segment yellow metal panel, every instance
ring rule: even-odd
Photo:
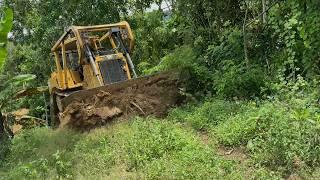
[[[56,77],[58,84],[58,88],[61,89],[65,89],[64,85],[65,79],[64,73],[61,69],[61,71],[57,71],[56,73]]]
[[[89,89],[93,88],[101,86],[100,85],[100,84],[93,72],[90,65],[84,65],[83,67],[84,81],[83,83],[84,89]]]
[[[59,71],[63,70],[62,69],[60,62],[59,56],[57,52],[54,52],[55,61],[58,72]]]
[[[58,89],[59,87],[57,75],[57,73],[55,72],[51,74],[51,78],[48,80],[49,92],[52,93],[53,89]]]
[[[82,86],[81,80],[78,72],[67,70],[67,76],[65,76],[65,71],[53,72],[51,75],[51,77],[48,82],[49,88],[50,93],[51,93],[53,89],[63,90],[77,88]],[[66,85],[65,83],[66,81]]]
[[[81,83],[82,80],[81,80],[79,72],[71,70],[70,71],[70,72],[72,79],[73,80],[75,84],[80,83]]]

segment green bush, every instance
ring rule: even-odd
[[[276,170],[287,173],[295,170],[304,168],[306,166],[318,166],[320,162],[319,129],[320,128],[319,113],[317,109],[314,105],[308,104],[304,101],[295,99],[294,101],[281,102],[275,101],[269,102],[265,102],[259,107],[253,107],[247,111],[243,111],[216,127],[215,132],[216,136],[221,143],[228,146],[233,146],[246,145],[253,159],[259,164],[264,165]]]
[[[256,109],[253,108],[249,110],[251,111],[246,111],[229,118],[229,119],[217,126],[214,131],[215,133],[216,138],[217,136],[219,142],[227,146],[238,146],[244,144],[244,145],[256,134],[257,122],[258,118],[255,113]]]
[[[68,178],[72,176],[71,167],[72,169],[72,160],[70,156],[74,146],[77,142],[82,136],[79,134],[71,131],[65,130],[54,131],[44,128],[38,128],[26,131],[25,131],[17,136],[13,139],[11,148],[6,163],[7,161],[5,172],[6,170],[6,179],[19,179],[24,176],[27,179],[42,179],[45,177],[55,177]]]
[[[14,138],[12,143],[11,152],[9,156],[9,162],[19,162],[22,160],[28,161],[40,158],[48,158],[58,151],[62,152],[65,151],[69,151],[73,149],[73,147],[81,137],[81,135],[71,131],[65,130],[60,130],[56,132],[45,128],[37,128],[28,131],[24,131],[23,133],[19,135]],[[64,138],[68,136],[70,138]]]
[[[223,66],[224,62],[230,60],[230,59],[234,60],[234,63],[237,64],[243,62],[244,58],[245,58],[243,52],[243,39],[241,30],[237,28],[227,28],[219,34],[219,39],[218,39],[214,42],[210,42],[210,45],[207,46],[202,60],[211,70],[223,68]]]
[[[237,104],[233,102],[226,101],[217,99],[211,99],[197,106],[191,106],[180,108],[175,109],[171,111],[168,118],[178,122],[185,122],[191,125],[194,129],[199,130],[208,130],[213,127],[224,121],[230,116],[237,112],[241,107]]]
[[[237,65],[232,61],[225,61],[223,67],[215,72],[214,79],[214,87],[218,95],[225,97],[231,97],[250,98],[257,97],[261,96],[261,88],[265,87],[265,84],[267,80],[264,74],[263,68],[255,67],[246,68],[243,64]]]
[[[154,11],[145,13],[138,12],[128,17],[129,22],[133,29],[134,29],[134,33],[136,41],[135,48],[132,57],[135,63],[138,64],[142,63],[147,64],[149,68],[155,66],[160,62],[161,58],[166,55],[176,47],[177,39],[177,33],[173,31],[170,27],[170,21],[163,21],[164,13],[160,11]],[[138,69],[140,72],[144,72],[144,68],[138,65]]]
[[[10,173],[8,173],[8,176],[4,176],[5,179],[20,179],[23,177],[26,179],[46,179],[44,178],[48,177],[49,171],[48,159],[42,159],[42,158],[40,159],[25,163],[22,166],[21,164],[19,165],[15,168],[10,171]]]
[[[0,168],[5,165],[5,161],[8,154],[9,154],[10,150],[11,143],[9,139],[4,138],[0,140],[1,144],[0,149]]]
[[[143,74],[152,74],[156,72],[162,71],[176,69],[174,70],[181,69],[191,66],[194,62],[195,64],[196,56],[193,50],[190,46],[183,46],[176,49],[170,54],[167,55],[163,57],[158,65],[153,67],[149,69],[144,69],[141,71],[145,73]],[[140,66],[141,67],[148,67],[145,63],[144,61]]]
[[[258,132],[264,132],[256,135],[256,137],[251,140],[248,147],[252,154],[253,159],[262,164],[275,168],[280,166],[280,170],[289,171],[302,169],[306,166],[314,167],[319,165],[320,161],[319,152],[320,154],[320,132],[319,113],[314,111],[312,108],[300,107],[296,107],[292,109],[283,108],[284,104],[278,104],[273,109],[279,116],[278,118],[272,117],[269,119],[265,117],[261,118],[260,127],[267,127],[263,130],[260,129]]]

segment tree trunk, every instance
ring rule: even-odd
[[[5,118],[1,112],[0,110],[0,162],[4,160],[9,152],[10,138],[8,134],[8,132]],[[11,133],[11,130],[10,131]]]
[[[10,128],[8,123],[2,113],[0,111],[0,142],[6,140],[7,140],[14,137],[14,135],[11,129]]]
[[[4,123],[4,118],[1,112],[0,113],[0,144],[7,136],[6,135]]]
[[[266,15],[267,11],[266,13],[267,8],[266,5],[266,0],[262,0],[262,10],[263,16],[262,14],[263,24],[266,24],[267,22],[267,13]]]
[[[249,60],[248,55],[247,38],[246,27],[248,12],[248,9],[246,5],[246,7],[245,18],[243,24],[243,32],[244,48],[244,55],[247,69],[248,67],[249,69],[249,62],[250,64]]]

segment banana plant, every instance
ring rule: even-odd
[[[0,76],[0,142],[2,138],[3,139],[10,130],[9,125],[5,121],[2,114],[3,110],[7,108],[13,101],[17,99],[15,96],[17,92],[22,89],[26,89],[23,87],[29,82],[35,79],[37,76],[30,74],[22,74],[24,75],[19,75],[12,77]],[[2,8],[0,11],[1,15],[0,20],[0,73],[3,69],[2,68],[5,61],[7,57],[7,51],[6,46],[7,48],[8,35],[12,28],[13,20],[13,11],[8,8]]]
[[[23,89],[23,86],[27,83],[35,79],[37,77],[34,75],[29,74],[25,74],[23,75],[18,75],[11,78],[9,80],[3,81],[0,80],[0,110],[2,109],[12,101],[15,100],[14,96],[19,90]]]
[[[7,41],[8,35],[12,28],[13,20],[13,12],[11,9],[7,8],[3,8],[2,10],[2,14],[0,22],[0,69],[1,69],[6,59],[7,55],[7,51],[6,47],[7,45]]]
[[[13,22],[13,12],[11,9],[7,8],[3,8],[2,10],[2,14],[0,22],[0,70],[1,70],[7,55],[7,49],[6,49],[8,33],[11,31]],[[5,131],[5,127],[3,121],[2,113],[1,112],[1,107],[0,110],[0,142],[6,134]],[[2,104],[5,102],[1,101]]]
[[[10,80],[0,80],[0,142],[4,137],[10,135],[12,138],[13,134],[9,126],[9,123],[5,121],[4,116],[3,118],[2,110],[7,106],[13,101],[14,101],[14,98],[13,98],[15,94],[23,85],[36,78],[35,75],[25,74],[27,75],[19,75],[9,79]]]

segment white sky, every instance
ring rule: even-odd
[[[158,10],[158,7],[156,3],[153,3],[150,8],[149,8],[145,11],[149,12],[154,10]],[[162,2],[161,8],[164,9],[168,8],[167,7],[167,4],[164,2]]]

